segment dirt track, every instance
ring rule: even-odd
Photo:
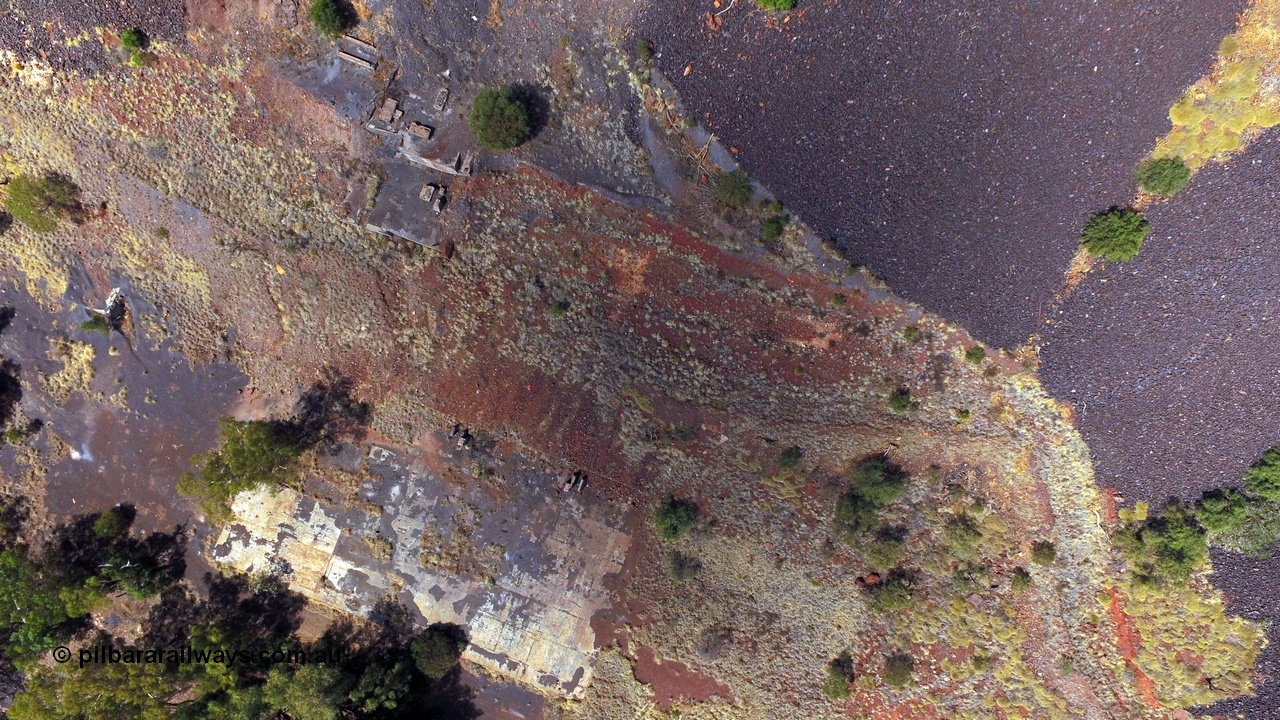
[[[837,239],[853,261],[868,265],[897,291],[968,328],[990,342],[1007,346],[1022,342],[1038,325],[1042,307],[1059,286],[1084,218],[1098,209],[1126,201],[1132,191],[1131,169],[1168,125],[1166,111],[1183,89],[1202,74],[1245,3],[1240,0],[1197,0],[1178,7],[1127,0],[1112,3],[1040,2],[1022,4],[973,2],[851,3],[806,1],[772,28],[749,0],[724,13],[720,33],[706,27],[704,12],[717,12],[710,0],[657,0],[642,18],[637,33],[655,40],[661,68],[673,78],[690,109],[729,145],[737,147],[744,167],[824,234]]]
[[[1195,498],[1202,490],[1234,481],[1266,449],[1280,441],[1280,370],[1275,357],[1280,344],[1280,299],[1276,293],[1276,268],[1280,266],[1280,247],[1274,242],[1280,223],[1280,182],[1273,173],[1280,156],[1280,140],[1273,136],[1260,141],[1226,167],[1212,166],[1201,172],[1182,195],[1148,213],[1155,230],[1136,262],[1091,273],[1061,310],[1043,345],[1042,377],[1052,395],[1075,403],[1082,431],[1092,451],[1100,485],[1118,487],[1128,498],[1160,502],[1171,496]],[[1276,619],[1280,607],[1266,590],[1280,575],[1280,560],[1253,561],[1232,554],[1215,558],[1215,580],[1247,617]],[[1280,684],[1273,681],[1258,699],[1234,701],[1228,707],[1252,717],[1274,716]],[[1274,636],[1260,670],[1273,673],[1280,667],[1280,644]]]

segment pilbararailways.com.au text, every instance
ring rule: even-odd
[[[230,666],[252,664],[282,664],[341,663],[345,658],[345,654],[341,648],[314,650],[276,648],[259,650],[204,648],[194,648],[190,645],[177,648],[118,648],[108,644],[80,648],[76,654],[80,668],[92,664],[220,664]],[[72,658],[72,651],[64,646],[53,650],[54,660],[59,663],[69,662]]]

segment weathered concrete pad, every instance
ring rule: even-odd
[[[363,463],[357,502],[321,501],[293,489],[248,491],[233,501],[234,521],[223,530],[211,552],[214,561],[244,573],[278,573],[307,600],[357,615],[367,615],[379,601],[391,596],[417,608],[425,622],[453,622],[467,626],[471,641],[463,660],[551,695],[580,698],[591,681],[596,654],[590,617],[612,600],[604,584],[607,575],[620,571],[631,541],[620,529],[622,512],[614,508],[583,505],[581,494],[559,494],[553,473],[533,471],[518,462],[504,466],[508,474],[499,478],[504,493],[495,493],[492,472],[487,481],[450,481],[385,449],[375,446]]]

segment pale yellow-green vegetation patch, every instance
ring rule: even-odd
[[[48,357],[63,364],[62,369],[52,374],[41,376],[41,383],[49,394],[60,404],[65,403],[73,392],[88,393],[94,375],[93,360],[97,357],[93,345],[60,337],[52,339]]]
[[[1220,160],[1244,146],[1252,136],[1264,129],[1280,124],[1280,0],[1258,0],[1244,15],[1236,32],[1224,38],[1220,45],[1215,71],[1191,86],[1170,110],[1169,115],[1173,128],[1156,144],[1155,157],[1181,157],[1192,170],[1214,160]]]
[[[134,287],[141,291],[149,301],[175,307],[188,322],[197,318],[212,323],[212,294],[209,278],[204,269],[192,259],[174,249],[170,243],[152,234],[147,235],[130,228],[125,228],[117,246],[117,255]]]
[[[1133,620],[1142,642],[1134,662],[1154,682],[1156,697],[1166,706],[1189,708],[1252,692],[1252,669],[1267,641],[1263,629],[1256,623],[1227,614],[1220,593],[1205,581],[1157,587],[1133,584],[1125,589],[1129,596],[1123,608]]]

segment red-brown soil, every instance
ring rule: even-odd
[[[1246,4],[1241,0],[1205,0],[1177,6],[1142,2],[920,2],[900,3],[800,2],[797,12],[770,16],[744,0],[722,14],[720,31],[709,29],[704,14],[719,12],[710,0],[658,0],[644,13],[636,34],[655,40],[661,69],[671,76],[693,114],[735,149],[747,172],[758,178],[825,236],[836,238],[850,259],[869,266],[898,292],[1001,346],[1016,346],[1036,330],[1076,247],[1079,229],[1090,213],[1127,201],[1133,192],[1132,169],[1168,125],[1167,109],[1210,65],[1219,42]]]

